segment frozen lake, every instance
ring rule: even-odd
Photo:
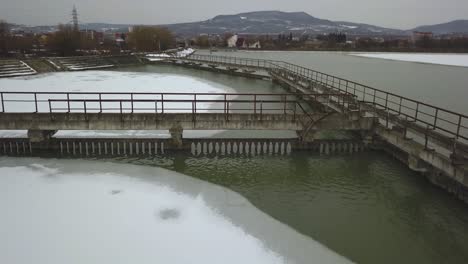
[[[20,264],[39,263],[57,264],[68,263],[169,263],[177,264],[206,263],[266,263],[351,263],[349,261],[309,238],[263,213],[253,206],[243,197],[225,188],[160,168],[99,162],[72,160],[0,158],[0,234],[0,262]]]
[[[126,263],[131,262],[148,263],[347,263],[348,259],[360,263],[464,263],[468,256],[468,213],[465,205],[442,190],[438,189],[397,161],[381,153],[375,152],[356,154],[349,156],[319,156],[304,152],[294,152],[289,156],[243,156],[191,157],[184,154],[138,158],[123,157],[108,161],[0,158],[0,203],[3,209],[0,213],[0,263]],[[466,109],[466,88],[468,68],[364,58],[337,53],[279,52],[239,52],[226,54],[286,60],[357,80],[414,98],[434,101],[455,109]],[[0,88],[7,89],[70,91],[189,91],[186,87],[215,92],[264,93],[285,92],[272,83],[168,66],[145,66],[107,72],[103,71],[43,75],[27,78],[0,79]],[[62,131],[56,136],[149,137],[166,137],[168,131],[102,131]],[[216,137],[228,133],[216,131]],[[9,131],[10,135],[25,131]],[[197,131],[193,136],[204,136]]]
[[[259,81],[253,81],[242,78],[237,82],[220,81],[215,78],[202,78],[205,76],[190,76],[183,73],[177,74],[165,72],[157,72],[153,66],[136,68],[145,69],[149,71],[101,71],[63,72],[39,75],[31,77],[0,79],[0,86],[4,92],[61,92],[79,93],[83,92],[98,93],[212,93],[216,94],[229,93],[268,93],[283,92],[279,88],[271,89],[269,82]],[[168,131],[59,131],[55,136],[60,137],[122,137],[165,138],[169,137]],[[4,94],[5,104],[5,109],[10,112],[35,112],[34,102],[21,102],[21,100],[34,100],[34,95]],[[38,107],[39,112],[49,112],[48,99],[66,99],[66,95],[48,94],[46,95],[38,95],[39,102]],[[229,136],[224,131],[192,131],[186,130],[183,137],[205,137],[217,135],[224,137]],[[0,137],[26,137],[28,131],[20,130],[18,131],[0,131]],[[213,108],[223,107],[210,103],[197,102],[197,112],[208,112]],[[165,108],[182,109],[191,109],[191,102],[185,103],[165,103]],[[280,131],[275,133],[267,132],[273,136],[286,137],[297,137],[294,131]],[[119,102],[103,103],[103,107],[109,109],[114,108],[105,112],[119,112]],[[76,94],[69,97],[73,99],[99,99],[98,95],[82,95]],[[154,108],[154,103],[135,103],[135,108]],[[148,95],[134,95],[134,99],[149,99],[160,98],[159,95],[152,96]],[[207,100],[224,98],[220,95],[205,95],[197,98]],[[231,134],[237,137],[245,137],[253,132],[236,131]],[[184,97],[166,95],[165,99],[191,99],[194,97],[188,95]],[[87,112],[97,112],[98,103],[89,103],[87,107],[95,109]],[[123,98],[119,95],[104,95],[102,99]],[[57,108],[67,108],[66,103],[58,103],[52,105]],[[83,108],[82,103],[71,103],[71,108]],[[130,94],[122,96],[130,100]],[[177,112],[177,110],[166,110],[166,112]],[[130,108],[128,102],[123,107]],[[234,99],[235,95],[229,98]]]
[[[443,65],[454,66],[468,67],[468,54],[435,54],[413,53],[352,53],[352,55],[357,56],[369,58],[383,59],[400,61],[415,62],[422,63]]]

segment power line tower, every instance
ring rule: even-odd
[[[73,7],[72,13],[72,17],[73,29],[76,31],[80,30],[79,29],[78,14],[75,4]]]

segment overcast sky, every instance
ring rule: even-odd
[[[75,4],[79,13],[80,23],[97,22],[132,24],[163,24],[204,20],[220,14],[234,14],[242,12],[268,10],[295,11],[304,11],[316,17],[325,19],[374,24],[374,25],[404,29],[409,29],[420,25],[442,23],[457,19],[468,19],[468,0],[310,0],[196,0],[182,1],[166,0],[0,0],[0,19],[15,23],[31,25],[47,25],[70,22],[71,7]]]

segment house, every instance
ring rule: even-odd
[[[237,46],[238,36],[236,35],[235,35],[231,36],[231,37],[227,39],[227,44],[228,48],[236,48]]]
[[[248,48],[248,46],[246,40],[247,39],[240,37],[242,38],[238,38],[236,43],[236,47],[238,48],[242,48],[244,49]]]
[[[256,40],[258,41],[252,42],[249,44],[248,43],[248,48],[251,49],[261,49],[261,46],[260,41]]]
[[[412,41],[414,42],[418,41],[422,39],[432,39],[433,37],[433,33],[431,32],[423,32],[415,31],[414,33],[413,31]]]

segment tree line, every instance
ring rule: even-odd
[[[154,26],[135,26],[131,32],[118,34],[119,41],[112,33],[105,37],[99,38],[87,31],[80,31],[76,29],[71,25],[66,25],[60,24],[55,32],[44,34],[19,34],[12,32],[9,24],[5,21],[0,21],[0,56],[11,56],[21,54],[30,54],[50,56],[69,56],[89,54],[91,52],[100,54],[105,53],[115,54],[125,52],[154,52],[163,51],[175,47],[176,43],[174,35],[166,28]]]
[[[468,52],[468,36],[448,36],[437,38],[423,37],[413,41],[409,36],[384,36],[380,37],[368,36],[348,36],[346,33],[334,33],[315,35],[311,35],[303,34],[294,36],[292,33],[275,35],[247,35],[238,37],[244,39],[249,43],[259,41],[263,50],[320,50],[343,51],[378,51],[419,52]],[[202,48],[216,47],[223,48],[227,48],[227,41],[233,34],[227,33],[221,36],[217,35],[202,35],[192,39],[190,43],[194,46]]]

